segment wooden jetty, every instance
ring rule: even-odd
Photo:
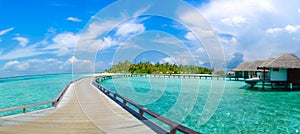
[[[126,75],[113,75],[115,76],[107,75],[99,75],[93,83],[96,87],[113,100],[125,109],[137,117],[138,119],[143,120],[143,122],[149,126],[154,130],[159,133],[165,133],[176,134],[177,132],[178,131],[187,134],[200,134],[200,133],[193,130],[175,122],[163,117],[156,113],[126,98],[100,85],[99,83],[103,81],[103,80],[110,79],[114,77],[129,77]],[[147,119],[145,115],[146,114],[155,118],[156,119],[169,126],[169,131],[168,131],[161,127],[157,125],[153,122],[152,121]],[[137,111],[134,109],[128,106],[128,104],[135,107],[137,109],[139,109]]]
[[[112,74],[106,75],[102,74],[95,79],[92,77],[83,78],[72,83],[68,84],[54,100],[30,105],[4,109],[0,110],[2,112],[12,111],[18,109],[22,109],[23,113],[17,115],[1,117],[0,124],[0,133],[26,133],[30,134],[41,133],[95,133],[99,134],[104,133],[128,133],[132,134],[137,133],[166,133],[174,134],[180,132],[190,134],[200,134],[200,133],[186,127],[161,116],[114,92],[99,85],[96,81],[99,82],[106,79],[110,79],[114,77],[132,77],[132,75],[116,74]],[[50,103],[52,107],[47,109],[31,112],[27,112],[27,108],[46,104]],[[169,126],[169,130],[166,129],[160,126],[146,118],[146,114],[155,118],[165,124]],[[135,107],[136,109],[129,107],[128,104]]]
[[[136,74],[116,73],[110,73],[106,74],[98,74],[95,76],[100,76],[104,79],[116,78],[121,77],[149,77],[166,78],[186,78],[193,79],[191,78],[197,79],[195,78],[202,79],[209,79],[214,80],[212,79],[221,80],[225,80],[227,78],[226,75],[222,75],[206,74]]]
[[[96,134],[107,133],[155,133],[155,132],[135,117],[98,90],[96,87],[91,84],[94,78],[92,77],[88,77],[80,80],[74,83],[69,85],[68,90],[65,90],[65,94],[58,105],[54,102],[53,106],[58,106],[47,110],[28,113],[24,110],[26,113],[16,116],[2,117],[0,121],[0,133],[10,134],[17,133],[26,133],[30,134],[41,133],[51,133],[55,134],[60,133],[98,133]]]

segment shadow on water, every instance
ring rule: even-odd
[[[281,87],[273,88],[269,86],[265,86],[265,89],[262,88],[262,85],[260,85],[252,87],[249,85],[247,84],[239,88],[240,89],[256,92],[300,92],[300,88],[299,86],[295,87],[292,88],[292,89]]]

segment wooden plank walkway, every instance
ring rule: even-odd
[[[41,112],[29,113],[23,116],[3,118],[0,121],[0,133],[14,134],[15,133],[26,133],[30,134],[39,133],[51,133],[55,134],[60,133],[93,133],[97,134],[106,133],[128,133],[132,134],[137,133],[155,133],[154,131],[137,119],[132,115],[99,91],[93,86],[91,84],[93,77],[89,77],[76,82],[71,85],[65,94],[62,100],[59,104],[56,109],[49,110]]]

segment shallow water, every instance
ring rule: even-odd
[[[6,78],[0,79],[0,109],[9,108],[11,107],[22,106],[36,103],[50,101],[54,99],[62,90],[66,85],[74,79],[80,78],[81,77],[85,75],[79,74],[74,75],[70,74],[60,74],[58,75],[52,75],[30,76],[18,77],[10,78]],[[4,113],[0,113],[0,115],[9,115],[19,113],[23,110],[16,110],[16,111]],[[35,107],[28,110],[30,111],[43,108],[49,107],[52,105],[48,104],[50,105],[44,105],[39,107]]]
[[[102,83],[102,85],[132,100],[157,113],[177,122],[203,133],[295,133],[300,131],[300,92],[267,92],[243,89],[246,83],[239,81],[226,81],[224,92],[218,107],[211,118],[204,124],[201,124],[200,119],[203,108],[207,101],[207,97],[211,94],[212,80],[168,78],[157,78],[135,77],[130,77],[128,78],[121,78],[106,80]],[[208,102],[209,103],[214,103],[219,100],[215,100],[215,102]]]

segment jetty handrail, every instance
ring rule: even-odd
[[[84,78],[85,78],[87,77],[83,77],[72,81],[67,84],[67,86],[65,86],[65,87],[53,100],[53,107],[56,107],[58,103],[59,103],[62,98],[64,94],[70,86],[71,84],[80,80]]]
[[[36,103],[23,106],[19,106],[10,108],[0,109],[0,112],[15,111],[13,110],[23,109],[23,113],[26,113],[27,112],[27,108],[38,106],[47,104],[51,104],[54,102],[52,101],[46,101],[44,102]]]
[[[116,99],[118,98],[122,99],[123,102],[121,102],[123,107],[130,108],[128,109],[138,112],[133,109],[127,106],[127,103],[129,103],[138,109],[139,111],[138,110],[139,115],[145,118],[144,113],[146,113],[151,116],[157,119],[165,124],[167,124],[170,128],[170,133],[173,134],[175,134],[177,130],[178,131],[188,134],[200,134],[200,133],[184,126],[168,119],[138,104],[124,97],[119,94],[112,91],[111,90],[104,87],[97,83],[95,79],[93,82],[93,83],[97,88],[108,96],[108,97],[113,98],[114,101],[120,101]]]
[[[72,81],[69,83],[68,84],[57,96],[53,99],[53,107],[56,107],[57,105],[60,101],[67,89],[69,88],[71,84],[77,81],[77,80],[73,81]]]
[[[192,133],[199,133],[184,126],[168,119],[148,109],[143,107],[136,103],[116,93],[110,92],[117,95],[116,96],[120,98],[126,102],[129,103],[139,109],[139,112],[141,116],[143,116],[143,112],[144,112],[157,119],[170,126],[172,128],[170,129],[175,129],[182,132],[191,134]],[[107,88],[106,90],[108,90]]]
[[[70,86],[71,84],[84,78],[86,77],[82,77],[82,78],[74,80],[74,81],[69,82],[67,86],[65,86],[63,90],[52,100],[43,102],[36,103],[23,106],[19,106],[8,108],[0,109],[0,113],[3,112],[14,111],[19,109],[23,109],[23,112],[21,113],[27,113],[27,110],[28,108],[42,105],[51,104],[51,107],[56,107],[62,98],[64,94]]]

